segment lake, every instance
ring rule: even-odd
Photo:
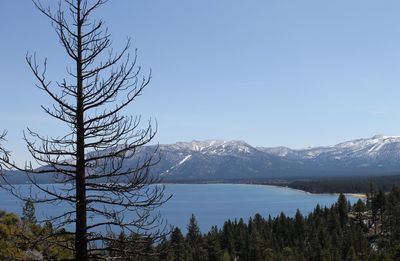
[[[225,184],[166,184],[165,195],[174,195],[160,210],[162,215],[167,219],[169,224],[177,226],[186,231],[186,226],[192,213],[196,216],[199,225],[202,231],[206,233],[212,225],[222,226],[225,220],[242,218],[246,221],[257,213],[259,213],[266,218],[269,214],[274,217],[282,212],[289,216],[293,216],[298,208],[304,214],[310,213],[318,203],[322,206],[329,206],[336,202],[338,195],[330,194],[311,194],[301,191],[283,187],[259,185]],[[21,214],[22,210],[22,203],[11,196],[4,190],[0,190],[0,208],[10,212]],[[46,215],[55,215],[63,212],[63,208],[59,207],[38,205],[36,208],[36,213],[38,217]],[[359,199],[349,196],[348,200],[353,203]],[[21,185],[21,189],[25,188],[23,187],[27,185]]]

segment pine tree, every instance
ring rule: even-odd
[[[356,216],[356,218],[359,224],[362,225],[362,216],[364,211],[366,210],[366,206],[363,200],[359,199],[355,205],[354,207],[354,211]]]
[[[188,259],[195,261],[202,261],[206,260],[207,253],[203,246],[203,241],[201,232],[194,214],[192,214],[187,228],[188,232],[186,237],[189,248],[190,254],[190,258]]]
[[[36,216],[35,213],[35,208],[33,203],[31,200],[27,200],[29,201],[26,201],[23,207],[22,212],[21,220],[26,223],[31,224],[36,224],[37,222]]]
[[[337,203],[339,215],[339,220],[342,227],[346,225],[348,220],[348,206],[346,198],[344,195],[345,194],[340,193]]]
[[[170,241],[172,250],[172,254],[173,256],[172,261],[181,261],[185,260],[185,251],[186,253],[185,246],[184,238],[183,236],[180,229],[176,227],[172,232],[171,235]]]
[[[206,247],[208,254],[208,260],[211,261],[219,261],[221,260],[223,256],[223,252],[222,252],[220,235],[216,226],[212,226],[212,227],[209,233],[207,234],[206,239]]]

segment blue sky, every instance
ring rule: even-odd
[[[285,0],[251,0],[247,1],[231,0],[169,0],[112,0],[96,14],[107,22],[115,48],[121,47],[128,36],[133,39],[133,49],[138,48],[139,60],[144,72],[153,69],[153,79],[147,91],[124,113],[156,118],[160,129],[155,141],[161,143],[208,139],[233,139],[244,140],[254,146],[274,146],[283,145],[295,148],[332,144],[345,140],[378,134],[400,135],[400,1],[340,0],[336,1],[314,0],[293,1]],[[28,126],[45,134],[54,135],[63,133],[64,127],[44,114],[39,105],[50,105],[49,97],[34,87],[35,81],[24,60],[26,52],[36,52],[39,58],[48,57],[50,79],[59,80],[63,77],[67,60],[47,19],[36,10],[30,1],[0,1],[0,31],[2,38],[0,45],[0,74],[1,80],[0,129],[7,129],[9,133],[7,145],[14,153],[18,161],[27,158],[21,132]]]

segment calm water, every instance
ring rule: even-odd
[[[222,226],[227,219],[237,219],[242,218],[246,221],[250,217],[257,213],[266,216],[270,215],[275,216],[283,212],[287,215],[294,215],[298,208],[304,214],[311,212],[317,204],[329,206],[337,201],[337,195],[319,194],[310,194],[300,191],[287,188],[270,186],[252,185],[228,184],[166,184],[166,195],[172,194],[173,196],[160,210],[162,214],[168,221],[168,223],[181,228],[185,230],[189,219],[192,213],[196,215],[201,231],[206,232],[213,225]],[[22,207],[22,203],[12,197],[4,191],[0,189],[0,208],[12,212],[20,214]],[[61,207],[37,205],[36,212],[38,217],[45,215],[53,215],[61,213],[65,210]],[[357,199],[353,197],[347,197],[351,202],[355,202]],[[24,190],[24,184],[20,187]]]

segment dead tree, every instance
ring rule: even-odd
[[[8,160],[9,152],[3,147],[1,143],[0,144],[0,159],[2,159],[2,161],[6,161]],[[0,134],[0,142],[5,140],[6,134],[7,134],[5,130],[4,132]],[[0,162],[0,174],[2,169],[1,161]]]
[[[43,110],[49,115],[66,126],[67,132],[59,137],[49,137],[28,129],[24,136],[28,150],[40,168],[33,168],[29,162],[22,168],[8,160],[6,166],[22,171],[26,174],[33,187],[32,191],[39,191],[28,196],[22,195],[10,184],[11,192],[19,198],[37,203],[54,204],[67,204],[71,207],[60,216],[50,217],[44,221],[51,221],[55,232],[53,238],[60,238],[60,233],[73,235],[75,242],[74,247],[58,242],[54,242],[75,252],[76,260],[86,260],[91,257],[100,258],[105,251],[118,251],[118,249],[110,249],[110,242],[118,239],[116,237],[99,231],[122,231],[126,234],[134,234],[148,239],[157,239],[164,232],[160,227],[160,215],[153,211],[166,201],[163,187],[153,184],[158,180],[149,173],[150,167],[157,162],[157,150],[143,158],[134,157],[138,151],[153,139],[156,129],[150,119],[143,130],[139,116],[134,117],[121,115],[124,109],[142,94],[145,87],[150,83],[151,71],[147,77],[140,77],[140,68],[136,64],[136,50],[133,56],[128,55],[130,44],[129,38],[122,51],[115,53],[111,47],[110,35],[102,20],[95,20],[91,18],[94,12],[108,0],[62,0],[55,11],[34,0],[35,7],[50,20],[62,46],[73,65],[67,69],[66,77],[59,82],[53,83],[46,78],[47,59],[41,64],[37,63],[36,55],[27,55],[26,60],[37,81],[37,87],[52,98],[54,103],[51,107],[42,106]],[[51,175],[59,187],[40,184],[39,177]],[[135,162],[134,168],[124,163],[133,157]],[[75,223],[75,231],[61,230]],[[124,249],[123,253],[129,253],[129,249]]]

